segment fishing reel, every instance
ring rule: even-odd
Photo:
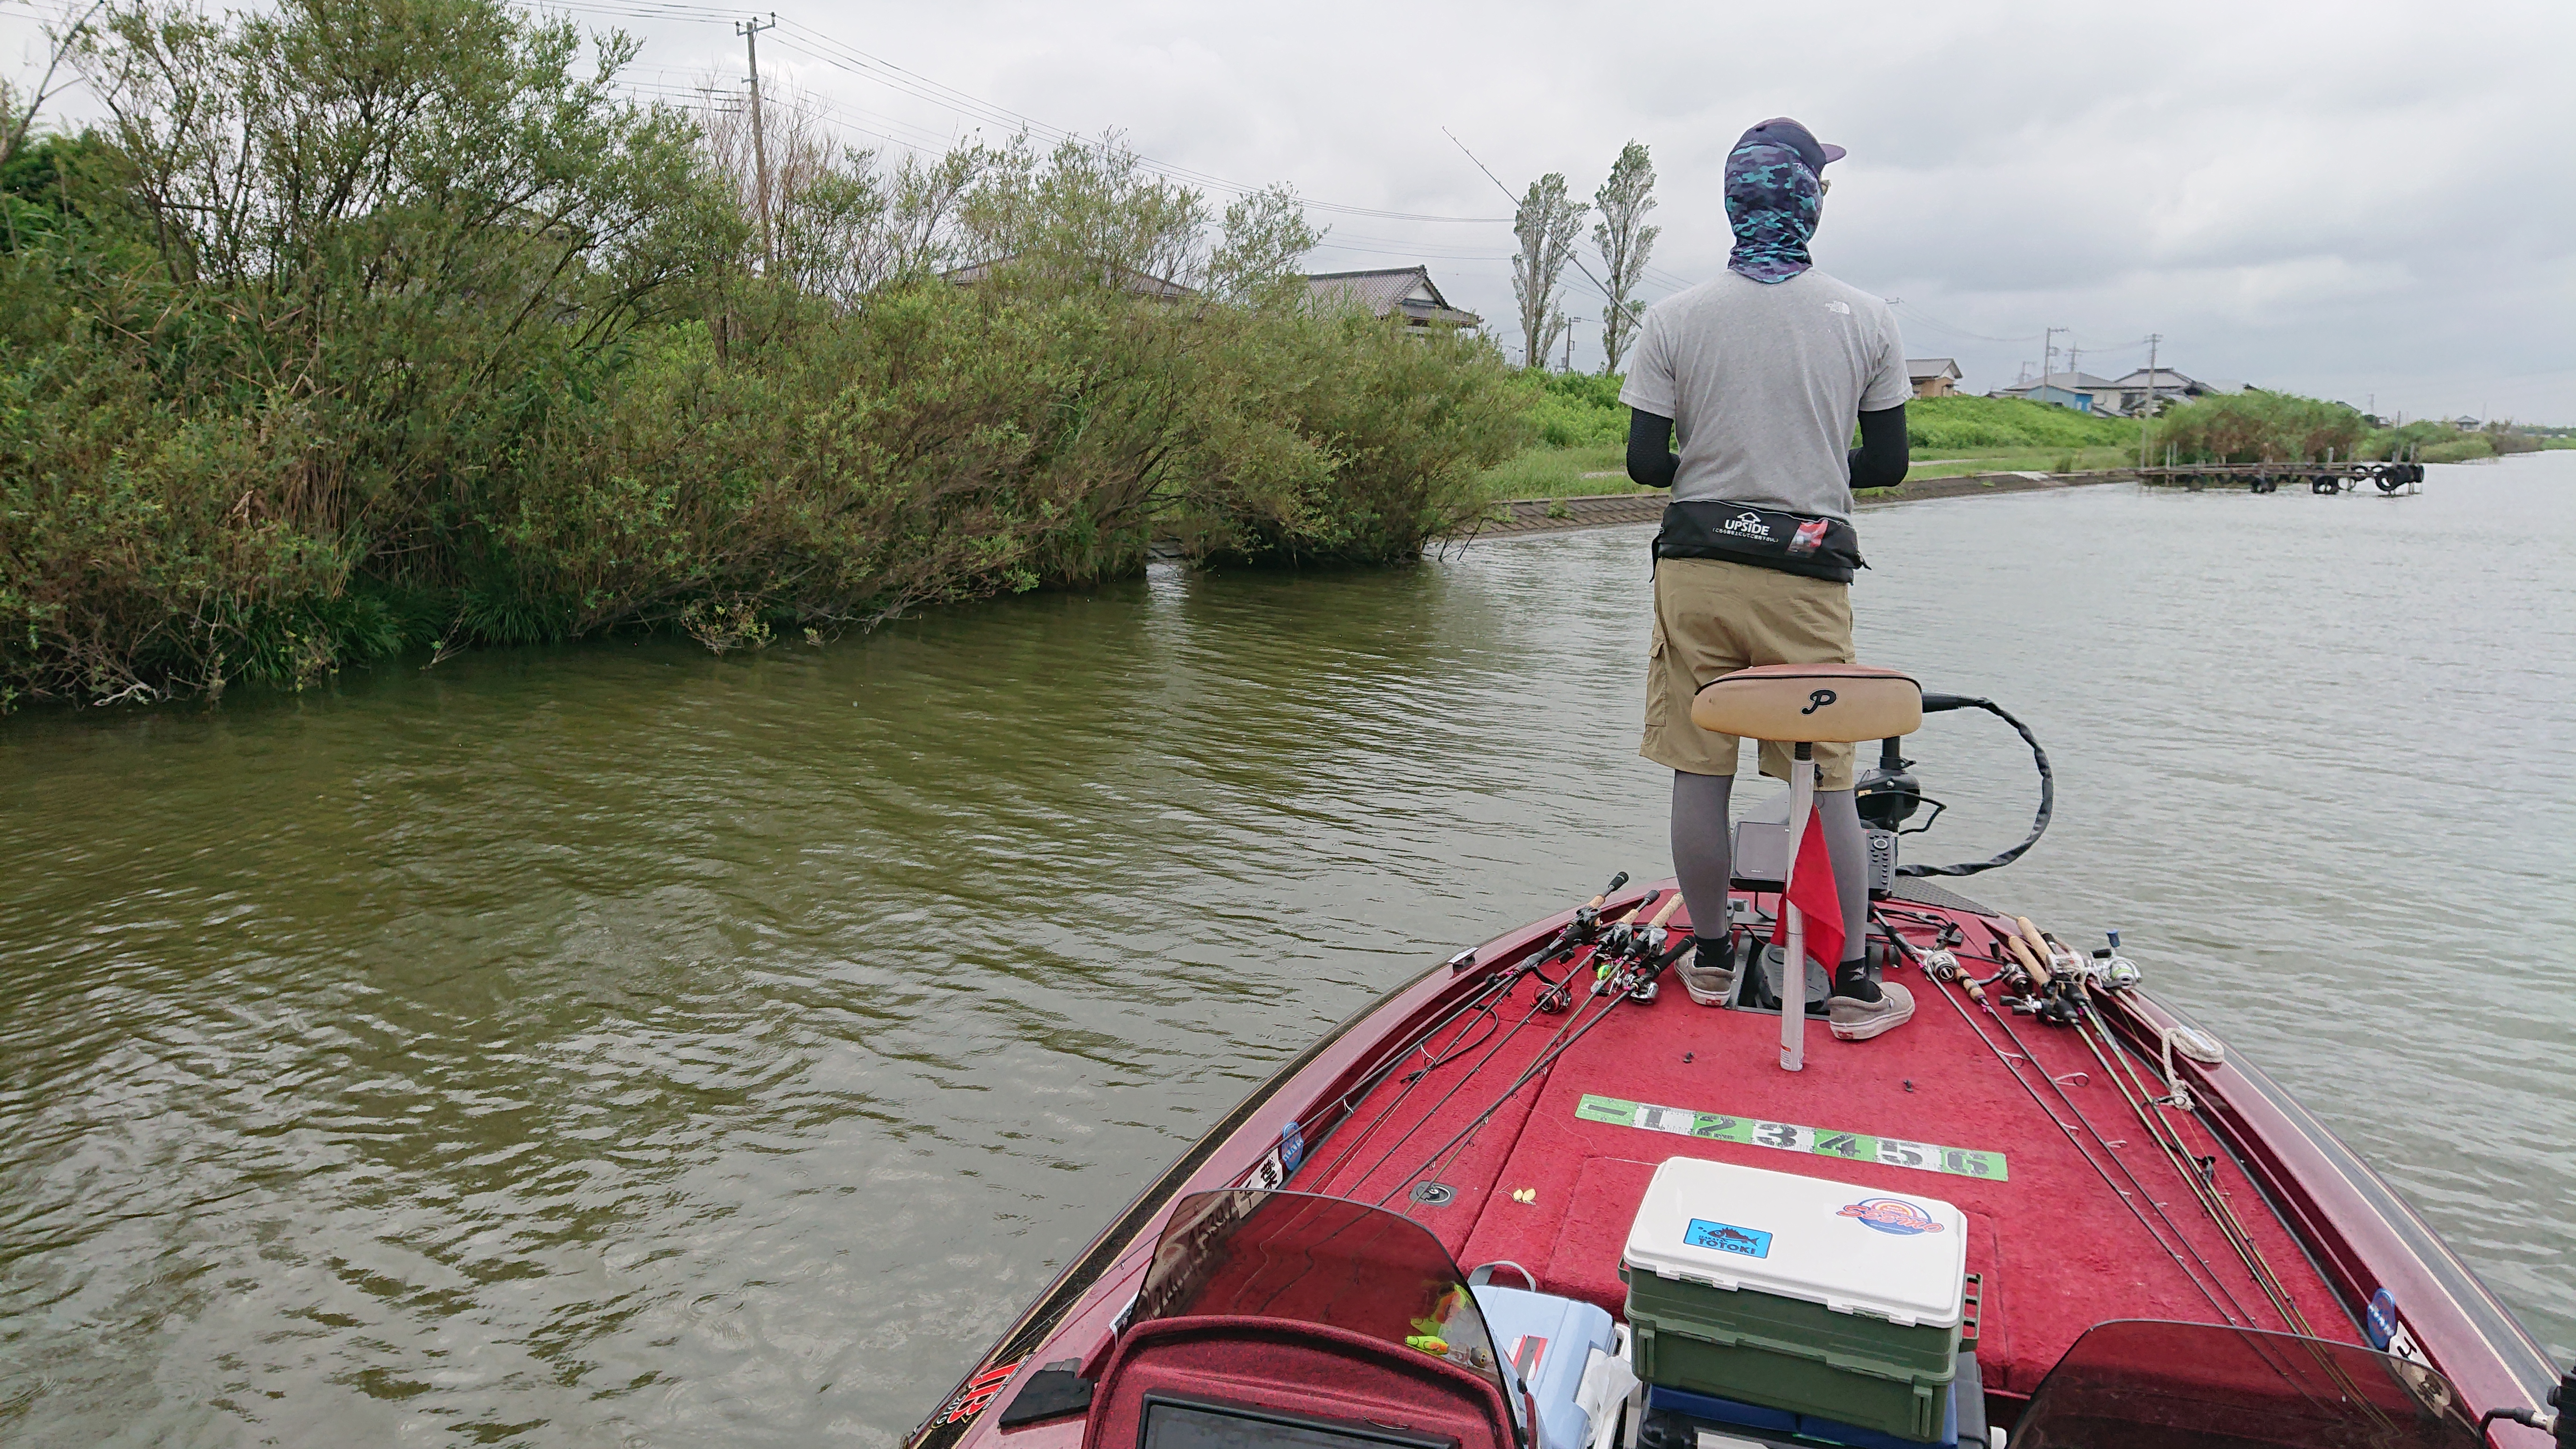
[[[2106,933],[2110,944],[2105,948],[2095,948],[2089,959],[2078,965],[2089,985],[2095,990],[2114,991],[2126,990],[2137,986],[2143,976],[2138,966],[2120,953],[2119,931],[2113,930]]]

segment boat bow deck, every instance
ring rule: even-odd
[[[2079,1035],[2023,1017],[1998,1022],[1913,968],[1888,972],[1917,996],[1915,1019],[1883,1038],[1847,1044],[1813,1022],[1804,1072],[1779,1069],[1777,1017],[1697,1006],[1669,979],[1654,1003],[1621,1002],[1594,1026],[1534,1010],[1539,983],[1524,979],[1492,1011],[1452,1022],[1376,1086],[1310,1152],[1292,1187],[1386,1205],[1424,1223],[1467,1266],[1507,1260],[1527,1268],[1543,1290],[1621,1310],[1620,1248],[1654,1165],[1672,1156],[1696,1157],[1842,1180],[1863,1193],[1942,1198],[1969,1220],[1968,1270],[1982,1280],[1979,1355],[1990,1391],[2026,1396],[2085,1328],[2114,1317],[2292,1327]],[[2226,1150],[2187,1113],[2164,1111],[2316,1335],[2358,1342],[2354,1319]],[[1905,909],[1958,920],[1980,946],[1983,917],[1962,899]],[[1569,1021],[1581,1034],[1549,1065],[1539,1059]],[[1592,975],[1578,960],[1577,1007]],[[1908,939],[1928,947],[1929,924]]]

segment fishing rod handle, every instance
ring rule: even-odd
[[[1670,899],[1649,923],[1652,928],[1663,928],[1684,902],[1684,895],[1679,889],[1675,889]]]

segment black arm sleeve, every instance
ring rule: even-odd
[[[1909,464],[1908,438],[1903,404],[1893,408],[1858,414],[1861,447],[1847,453],[1851,488],[1855,490],[1894,487],[1907,476]],[[1629,467],[1633,477],[1635,471],[1636,441],[1632,430]]]
[[[1670,451],[1673,423],[1671,419],[1633,408],[1626,452],[1626,471],[1634,483],[1651,488],[1670,488],[1674,483],[1679,461]]]

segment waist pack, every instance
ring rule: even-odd
[[[1858,549],[1856,532],[1848,521],[1722,501],[1678,501],[1667,504],[1653,548],[1654,557],[1713,558],[1765,567],[1798,575],[1848,583],[1857,567],[1867,567]]]

